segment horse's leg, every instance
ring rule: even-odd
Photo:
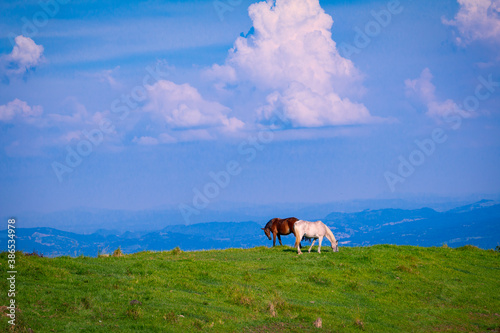
[[[273,248],[275,246],[276,242],[276,233],[273,232]]]
[[[323,236],[320,236],[318,239],[319,244],[318,249],[318,253],[321,253],[321,245],[323,238]]]
[[[317,239],[313,239],[312,243],[308,251],[310,253],[313,246],[316,240]]]
[[[277,235],[280,245],[283,245],[281,239],[280,234]]]
[[[297,251],[299,255],[303,253],[301,251],[300,249],[301,245],[300,247],[300,242],[301,238],[298,232],[296,235],[296,241],[294,247],[298,248],[297,249]]]

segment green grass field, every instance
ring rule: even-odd
[[[500,332],[500,253],[468,246],[461,248],[426,248],[406,246],[377,245],[370,247],[341,247],[337,254],[325,246],[322,253],[312,252],[298,256],[293,248],[283,246],[272,248],[235,249],[192,252],[145,252],[119,257],[42,258],[17,254],[17,324],[14,331],[25,332],[291,332],[441,332]],[[8,305],[6,272],[7,256],[5,252],[0,255],[2,271],[0,305]],[[6,317],[2,315],[0,331],[12,330]],[[323,328],[317,328],[312,324],[320,316]]]

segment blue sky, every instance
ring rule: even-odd
[[[500,113],[500,2],[496,0],[404,1],[338,1],[284,0],[275,2],[227,1],[53,1],[44,10],[37,1],[0,2],[0,209],[3,216],[28,211],[53,211],[87,207],[136,210],[163,207],[182,207],[199,211],[222,202],[261,204],[286,203],[320,203],[340,200],[421,197],[497,196],[500,191]],[[198,189],[206,198],[194,203]],[[84,133],[94,133],[94,144]]]

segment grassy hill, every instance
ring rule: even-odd
[[[448,248],[378,245],[370,247],[342,247],[337,254],[324,246],[322,254],[305,252],[301,257],[290,247],[235,249],[216,251],[184,252],[175,250],[166,252],[145,252],[119,257],[42,258],[17,254],[17,331],[22,332],[227,332],[358,332],[400,332],[459,331],[484,332],[500,330],[500,253],[468,246],[455,249]],[[0,305],[8,305],[6,274],[7,253],[0,254],[2,271]],[[1,315],[0,330],[10,329],[6,317]],[[317,328],[312,324],[320,316],[323,328]]]

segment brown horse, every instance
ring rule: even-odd
[[[276,236],[278,238],[280,245],[283,245],[281,241],[281,235],[288,235],[292,233],[295,235],[294,223],[298,221],[298,219],[294,217],[288,217],[290,218],[282,219],[278,218],[274,218],[269,221],[264,228],[261,228],[265,233],[269,240],[271,240],[270,234],[273,233],[273,247],[276,243]]]

